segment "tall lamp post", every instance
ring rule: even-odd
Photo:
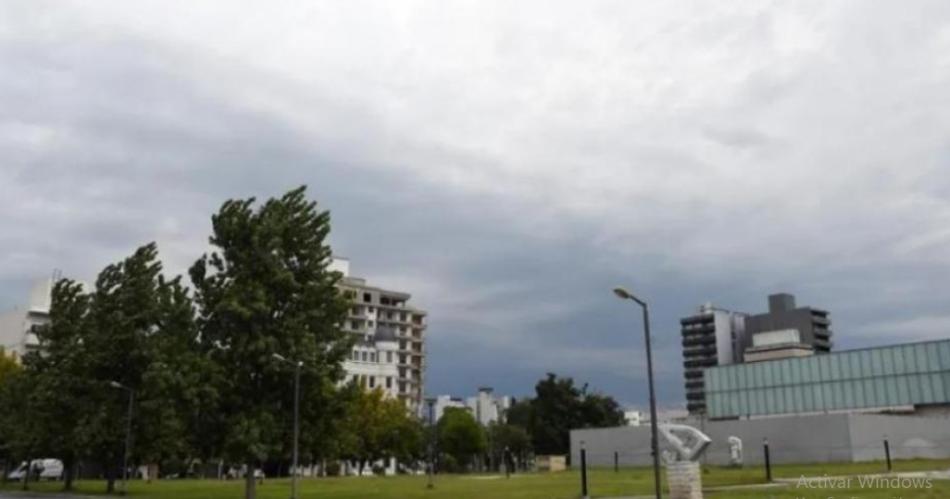
[[[653,374],[650,329],[648,307],[647,303],[637,297],[622,287],[616,287],[613,291],[619,298],[627,300],[632,300],[642,308],[646,350],[650,406],[651,416],[651,446],[653,461],[654,474],[655,496],[657,499],[661,499],[660,470],[658,444],[658,426]]]
[[[120,495],[127,495],[128,467],[128,462],[131,450],[132,426],[134,398],[134,390],[114,380],[109,382],[110,387],[127,391],[129,396],[128,403],[128,410],[127,415],[125,444],[123,460],[122,489]]]
[[[434,410],[435,398],[427,398],[425,399],[428,409],[428,424],[429,428],[428,435],[428,477],[427,488],[430,489],[434,488],[434,445],[435,431]]]
[[[291,499],[298,499],[298,478],[297,474],[298,462],[299,436],[299,410],[300,388],[300,381],[301,369],[303,365],[303,361],[291,361],[279,354],[274,353],[273,358],[282,362],[288,363],[295,366],[294,411],[293,443],[291,472],[292,476]]]

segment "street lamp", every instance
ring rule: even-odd
[[[114,380],[108,382],[109,386],[117,389],[126,390],[129,395],[126,433],[125,446],[123,460],[123,470],[121,495],[127,495],[128,467],[128,461],[131,450],[132,424],[134,399],[134,390]]]
[[[433,442],[435,434],[434,410],[435,398],[425,398],[428,408],[428,449],[428,477],[427,488],[430,489],[434,488],[434,455],[434,442]]]
[[[642,308],[646,349],[649,392],[649,397],[651,416],[651,446],[653,461],[654,474],[655,496],[657,499],[661,499],[660,471],[658,445],[658,426],[653,375],[651,342],[648,307],[647,303],[637,297],[622,287],[617,287],[612,290],[619,298],[626,300],[632,300]]]
[[[301,369],[303,365],[303,361],[291,361],[279,354],[273,352],[272,357],[279,361],[291,364],[295,366],[294,410],[293,446],[292,457],[292,484],[291,499],[298,499],[298,478],[297,474],[298,462],[299,436],[299,409],[300,387],[300,381]]]

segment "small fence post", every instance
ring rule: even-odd
[[[770,453],[769,442],[767,438],[763,439],[764,449],[764,460],[765,464],[766,478],[767,482],[772,483],[772,475],[770,459]]]
[[[615,473],[620,471],[619,470],[619,455],[617,451],[615,451],[614,454],[614,469]]]
[[[587,472],[586,457],[586,450],[582,445],[580,452],[581,480],[582,492],[582,498],[586,499],[589,497],[588,492]]]
[[[892,465],[890,449],[889,442],[886,435],[883,442],[884,446],[886,461],[887,471],[889,474],[892,470]]]

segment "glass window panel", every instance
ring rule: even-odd
[[[848,353],[850,364],[849,378],[851,379],[860,378],[862,375],[861,352],[859,351]]]
[[[946,402],[947,400],[945,396],[945,387],[943,381],[943,376],[938,373],[932,373],[930,377],[931,384],[933,388],[935,402]]]
[[[786,384],[796,385],[801,383],[800,362],[787,361],[789,369],[789,376]]]
[[[908,384],[908,375],[896,376],[897,391],[898,389],[897,400],[897,404],[903,405],[912,403],[912,400],[910,396],[910,392]],[[903,351],[900,351],[901,356],[903,356]]]
[[[944,341],[940,343],[940,369],[950,369],[950,341]]]
[[[866,379],[861,379],[863,380],[856,381],[855,386],[855,394],[854,392],[855,403],[854,407],[866,407],[867,405],[866,390],[870,382]]]
[[[845,353],[837,356],[838,360],[839,368],[840,373],[837,379],[847,379],[851,377],[850,372],[850,356]]]
[[[815,374],[816,358],[812,356],[801,361],[802,369],[802,381],[806,383],[812,382],[815,378]]]
[[[844,397],[843,403],[845,404],[845,407],[854,407],[854,394],[856,383],[856,381],[851,380],[847,381],[843,381]]]
[[[930,343],[926,345],[927,349],[928,357],[928,370],[933,371],[940,370],[939,347],[937,343]]]
[[[787,360],[777,361],[779,369],[777,373],[778,383],[781,387],[782,386],[789,384],[790,374],[789,364]]]
[[[804,399],[804,390],[803,386],[799,385],[793,388],[794,400],[794,408],[795,412],[800,412],[804,411],[805,406]]]
[[[941,402],[950,402],[950,372],[946,372],[941,376],[943,376],[944,398]]]
[[[892,349],[894,361],[894,373],[899,375],[906,373],[906,364],[904,360],[904,348],[900,347],[897,347]]]
[[[834,396],[835,395],[833,385],[833,383],[824,383],[822,386],[822,396],[824,403],[824,410],[830,410],[836,407],[836,404]]]
[[[775,367],[776,362],[766,362],[762,364],[764,368],[764,374],[765,386],[770,387],[774,386],[775,380],[774,372],[776,368]]]
[[[925,372],[929,369],[927,365],[927,360],[926,349],[924,345],[920,344],[916,344],[914,347],[914,352],[916,363],[916,367],[915,372]]]
[[[825,402],[823,394],[824,390],[823,388],[824,384],[816,384],[812,385],[814,401],[814,410],[820,411],[825,409]]]
[[[774,391],[768,388],[764,393],[765,400],[765,405],[764,409],[763,414],[770,414],[774,413],[775,400],[774,399]]]
[[[908,386],[911,400],[916,403],[919,403],[922,399],[922,390],[920,382],[920,375],[915,374],[911,375],[908,375]]]
[[[921,403],[933,403],[934,399],[934,394],[929,375],[921,374],[923,375],[919,375],[919,379],[921,387]]]
[[[894,349],[889,348],[882,350],[883,368],[883,375],[890,375],[894,373],[894,363],[893,359],[894,353]]]
[[[885,378],[886,394],[886,405],[898,405],[899,398],[897,392],[897,386],[896,379],[892,376]]]
[[[883,370],[882,367],[881,349],[875,349],[871,351],[872,353],[872,361],[871,365],[872,371],[872,376],[880,376]]]

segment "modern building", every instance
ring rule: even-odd
[[[492,423],[505,421],[505,413],[512,406],[513,400],[510,396],[494,396],[492,387],[480,387],[476,396],[463,399],[446,395],[439,396],[435,398],[433,409],[434,420],[438,421],[448,407],[467,409],[479,423],[486,426]]]
[[[705,412],[703,370],[709,367],[731,364],[742,360],[742,346],[745,341],[745,315],[740,313],[714,307],[710,302],[700,307],[696,314],[680,319],[683,351],[683,361],[687,406],[690,413],[700,413]]]
[[[31,349],[37,347],[37,339],[34,333],[35,329],[49,322],[52,286],[58,275],[50,278],[39,280],[32,287],[26,304],[0,314],[0,345],[7,354],[18,358]]]
[[[667,423],[681,423],[687,421],[690,415],[688,411],[684,409],[661,409],[657,409],[657,419],[660,424]],[[649,426],[651,423],[651,416],[649,411],[627,410],[624,413],[624,418],[627,426]]]
[[[797,307],[795,296],[787,293],[781,293],[768,296],[769,309],[767,313],[746,316],[745,327],[747,333],[743,349],[751,347],[755,336],[760,334],[781,331],[798,331],[798,343],[805,349],[811,348],[817,354],[827,353],[831,351],[833,344],[831,340],[832,333],[830,329],[831,322],[827,311],[811,307]]]
[[[942,340],[836,352],[828,354],[708,368],[705,373],[707,415],[712,419],[756,418],[770,416],[838,412],[871,412],[908,413],[950,418],[950,339]]]
[[[790,357],[796,357],[829,352],[832,347],[829,315],[827,311],[809,307],[796,307],[795,297],[785,292],[768,296],[769,312],[754,315],[717,308],[708,303],[700,307],[697,314],[681,319],[681,328],[683,351],[683,360],[687,407],[691,414],[702,414],[706,412],[704,370],[712,367]]]
[[[408,304],[412,295],[406,292],[390,290],[372,286],[363,278],[351,276],[348,259],[335,258],[331,269],[343,273],[343,278],[339,285],[342,291],[351,301],[350,313],[342,326],[345,331],[356,336],[357,341],[350,358],[344,364],[348,380],[354,380],[368,388],[381,388],[387,393],[404,401],[409,409],[416,413],[420,410],[424,385],[426,312]]]

